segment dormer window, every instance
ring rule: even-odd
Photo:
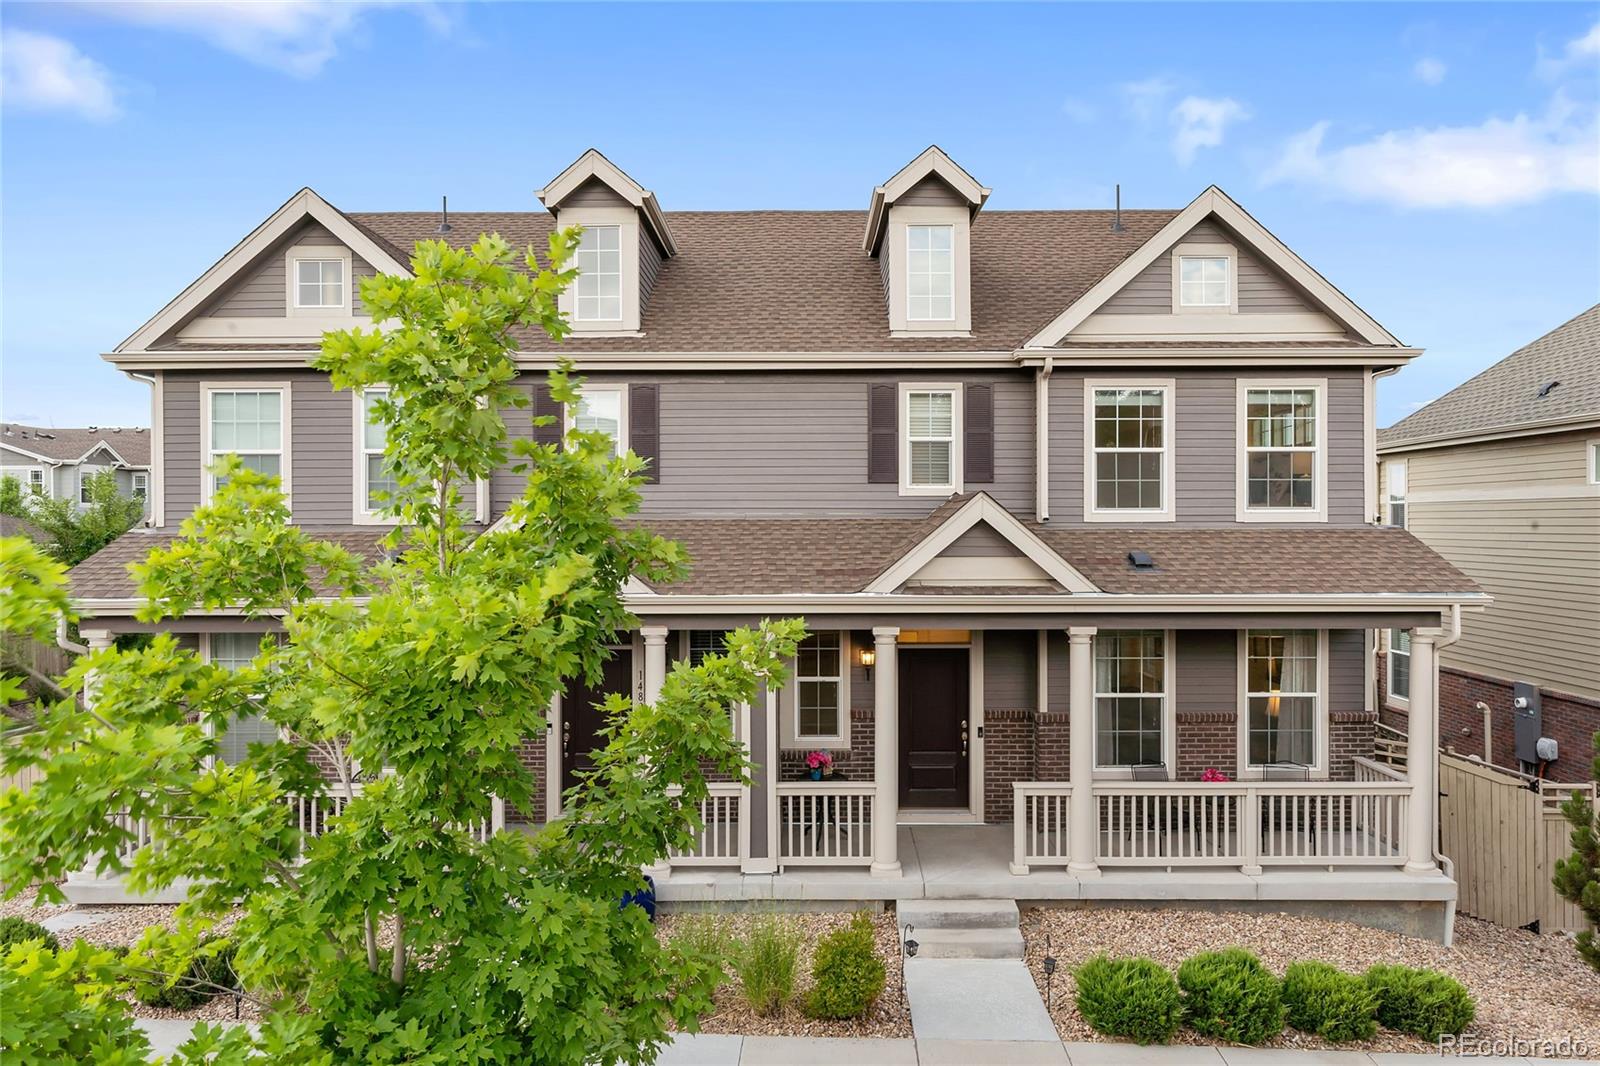
[[[1184,243],[1173,249],[1172,292],[1173,313],[1233,313],[1238,311],[1237,274],[1237,251],[1232,245],[1208,243]]]
[[[931,321],[948,322],[954,319],[954,282],[953,227],[949,225],[912,225],[906,227],[907,241],[907,318],[911,321]]]
[[[576,266],[580,273],[575,284],[574,317],[580,322],[619,322],[621,318],[621,263],[619,226],[589,226],[584,230],[576,257]]]

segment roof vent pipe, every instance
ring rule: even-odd
[[[1111,232],[1118,233],[1124,232],[1125,228],[1121,219],[1120,194],[1120,182],[1115,185],[1115,212],[1114,219],[1111,226]]]
[[[443,234],[451,232],[452,227],[448,220],[448,203],[447,196],[441,196],[441,221],[437,229],[438,233]]]

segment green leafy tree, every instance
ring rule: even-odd
[[[114,471],[104,471],[84,479],[90,502],[81,506],[73,499],[49,496],[23,488],[15,478],[6,477],[0,485],[0,512],[29,520],[49,537],[51,553],[70,567],[93,555],[141,521],[144,515],[144,500],[119,493]]]
[[[564,446],[516,444],[527,487],[495,529],[478,536],[463,519],[462,492],[511,458],[501,410],[528,400],[513,384],[516,330],[566,331],[556,306],[578,233],[554,234],[544,263],[490,236],[466,250],[420,241],[408,276],[364,279],[361,299],[384,330],[328,334],[318,363],[341,389],[385,385],[386,457],[397,480],[389,559],[372,567],[293,524],[276,482],[225,458],[214,499],[184,522],[177,540],[134,568],[152,621],[225,606],[283,620],[284,640],[266,643],[252,667],[230,672],[200,661],[169,637],[81,658],[62,682],[68,698],[91,686],[90,711],[66,697],[39,713],[40,729],[6,752],[5,770],[44,764],[48,773],[30,792],[0,795],[0,879],[12,895],[35,883],[42,898],[57,898],[56,879],[87,863],[121,874],[135,892],[195,881],[172,932],[148,929],[134,955],[174,974],[202,948],[218,917],[238,907],[233,964],[245,988],[267,1008],[258,1052],[270,1061],[630,1063],[652,1061],[672,1026],[692,1028],[722,976],[720,960],[678,945],[660,945],[642,911],[618,900],[642,886],[641,870],[693,845],[710,770],[749,780],[727,711],[779,684],[804,628],[792,620],[731,633],[725,654],[673,669],[653,705],[610,697],[604,749],[569,798],[569,815],[534,835],[482,832],[495,798],[531,810],[535,784],[515,753],[521,740],[545,733],[544,707],[575,676],[598,682],[608,642],[634,624],[620,593],[630,576],[654,581],[683,573],[681,549],[625,521],[637,508],[640,461],[596,433],[568,432]],[[233,766],[213,763],[218,736],[241,715],[261,711],[286,739],[257,746]],[[335,811],[318,834],[307,833],[294,798],[315,795]],[[549,376],[555,397],[573,404],[580,386],[562,367]],[[155,845],[127,854],[133,820],[152,825]]]
[[[1571,826],[1572,854],[1556,862],[1553,882],[1559,894],[1579,907],[1591,928],[1578,933],[1576,942],[1579,953],[1591,967],[1600,971],[1600,941],[1596,935],[1600,928],[1600,820],[1597,816],[1595,804],[1580,792],[1574,791],[1562,805],[1563,814]],[[1600,782],[1600,731],[1593,736],[1594,760],[1592,766],[1592,777]]]

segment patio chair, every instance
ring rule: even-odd
[[[1143,803],[1134,805],[1134,816],[1127,828],[1130,854],[1133,840],[1137,834],[1153,829],[1155,833],[1157,855],[1166,855],[1166,837],[1168,829],[1168,812],[1166,804],[1156,804],[1152,815]],[[1171,779],[1165,762],[1136,763],[1130,767],[1130,780],[1137,783],[1152,782],[1165,782]]]
[[[1265,764],[1262,768],[1262,780],[1266,782],[1306,782],[1310,780],[1310,765],[1288,761]],[[1304,817],[1299,820],[1309,839],[1312,855],[1318,852],[1319,805],[1313,801],[1304,808]],[[1285,806],[1279,805],[1276,815],[1271,814],[1264,805],[1262,812],[1262,831],[1282,830],[1287,819]]]

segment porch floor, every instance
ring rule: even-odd
[[[779,874],[749,875],[733,870],[679,865],[657,883],[657,899],[665,903],[725,902],[775,900],[838,902],[934,898],[1011,899],[1033,901],[1237,901],[1362,902],[1442,904],[1456,899],[1456,883],[1441,873],[1417,877],[1392,868],[1270,868],[1257,876],[1229,870],[1142,868],[1106,869],[1096,878],[1077,878],[1060,868],[1036,867],[1027,875],[1011,875],[1012,829],[1009,825],[901,825],[898,831],[901,877],[875,877],[862,867],[789,866]]]

